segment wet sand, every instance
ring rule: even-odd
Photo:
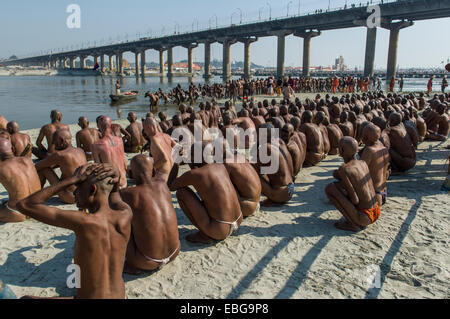
[[[417,166],[410,172],[392,177],[388,184],[389,198],[378,221],[363,231],[355,234],[335,229],[333,224],[342,217],[328,201],[324,191],[325,186],[333,181],[332,172],[343,162],[338,156],[330,156],[317,167],[303,169],[297,178],[294,197],[288,205],[265,209],[245,220],[234,236],[212,245],[205,246],[190,244],[184,238],[196,230],[181,211],[174,195],[173,199],[178,218],[182,251],[176,260],[158,272],[137,276],[125,275],[127,298],[178,298],[182,299],[203,298],[450,298],[450,249],[449,245],[450,221],[449,214],[450,196],[440,190],[447,171],[445,163],[450,151],[445,149],[447,143],[426,142],[419,145]],[[45,297],[74,295],[75,291],[66,287],[67,266],[73,263],[74,234],[70,231],[45,225],[32,219],[20,224],[0,224],[0,278],[9,285],[17,296],[30,295]],[[380,267],[380,288],[369,288],[373,272],[368,271],[374,267]],[[63,205],[56,197],[49,203],[64,209],[75,209],[74,205]],[[26,130],[34,142],[40,130]],[[7,192],[0,185],[0,200],[7,199]],[[78,126],[70,125],[74,137]],[[124,127],[127,120],[117,121]]]

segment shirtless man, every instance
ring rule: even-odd
[[[262,192],[268,199],[263,202],[260,206],[271,206],[284,204],[291,200],[294,194],[294,183],[292,173],[287,160],[281,151],[279,145],[272,145],[272,130],[275,128],[269,123],[261,125],[260,129],[266,129],[267,133],[267,141],[258,141],[262,144],[258,148],[267,148],[266,154],[272,158],[277,158],[278,162],[278,170],[271,174],[264,174],[261,168],[270,166],[273,163],[263,163],[258,157],[258,161],[255,166],[260,177],[262,188]]]
[[[3,117],[0,113],[0,131],[1,129],[6,130],[8,122],[5,117]]]
[[[81,130],[76,133],[76,139],[77,147],[83,149],[85,153],[87,161],[93,161],[92,150],[92,145],[98,141],[101,137],[100,132],[96,129],[89,127],[89,120],[83,116],[78,119],[78,125],[80,126]]]
[[[141,123],[137,122],[137,115],[133,112],[128,113],[128,120],[131,124],[125,130],[130,134],[130,138],[124,140],[125,152],[130,153],[139,153],[142,149],[145,143],[145,140],[142,134],[143,130],[143,127]]]
[[[223,153],[224,165],[235,188],[237,193],[242,213],[244,217],[248,217],[259,211],[261,193],[262,189],[260,180],[257,173],[253,167],[242,154],[236,153],[233,154],[225,138],[223,141]]]
[[[243,218],[237,194],[224,165],[219,163],[205,164],[203,158],[201,163],[190,163],[191,170],[187,172],[175,180],[170,186],[170,191],[176,191],[176,195],[181,208],[189,219],[199,230],[197,233],[187,236],[186,239],[191,242],[207,244],[215,240],[223,240],[234,234],[242,222]],[[194,151],[197,147],[193,146],[191,150],[191,156],[194,160]],[[188,187],[193,186],[198,193],[198,196]]]
[[[336,223],[334,226],[340,229],[356,232],[362,230],[367,226],[374,223],[379,217],[381,212],[368,166],[365,161],[355,159],[358,148],[358,143],[354,138],[348,137],[343,137],[339,144],[339,152],[345,163],[332,175],[339,181],[330,184],[326,187],[325,192],[331,202],[341,213],[345,218],[345,222]]]
[[[389,128],[386,129],[386,133],[388,134],[390,143],[389,154],[390,152],[392,170],[396,172],[405,172],[411,169],[415,166],[416,160],[416,152],[413,144],[402,122],[402,118],[401,114],[395,112],[390,115],[389,120]]]
[[[43,126],[40,131],[39,135],[36,141],[37,147],[33,147],[32,151],[35,156],[39,159],[44,159],[47,155],[47,153],[51,153],[53,150],[52,141],[53,135],[55,131],[64,129],[70,131],[69,126],[65,124],[61,123],[62,119],[62,113],[58,110],[52,110],[50,115],[51,123]],[[45,136],[47,143],[47,147],[46,149],[42,143]]]
[[[328,154],[331,155],[337,155],[339,152],[339,141],[342,139],[343,135],[341,130],[337,124],[333,124],[329,123],[329,120],[326,116],[322,122],[322,124],[326,127],[328,134],[328,136],[330,144],[330,150]]]
[[[298,145],[293,139],[294,135],[294,129],[292,124],[285,124],[282,128],[280,132],[280,136],[286,145],[293,162],[293,179],[295,182],[295,178],[298,174],[303,166],[303,162],[305,157]]]
[[[60,181],[73,175],[77,168],[87,163],[86,157],[83,149],[72,147],[72,136],[69,130],[57,130],[54,134],[53,139],[55,150],[52,154],[48,154],[46,158],[36,163],[36,169],[38,172],[41,182],[41,186],[43,187],[47,179],[51,185],[57,184]],[[60,199],[65,203],[70,204],[75,203],[75,198],[73,194],[75,187],[72,187],[65,190],[58,194]],[[60,179],[53,170],[55,166],[60,167],[62,174]]]
[[[159,122],[161,128],[163,132],[167,134],[168,130],[172,127],[172,122],[168,120],[167,121],[167,116],[165,112],[160,112],[159,111],[158,116],[160,120],[160,124]],[[143,123],[145,120],[146,119],[143,119]]]
[[[365,147],[361,155],[361,159],[367,163],[377,196],[380,207],[386,203],[387,199],[387,180],[389,176],[389,172],[390,158],[388,149],[380,142],[381,135],[381,131],[378,126],[371,123],[364,127],[362,134],[362,142],[364,143]]]
[[[19,132],[19,126],[17,122],[13,121],[7,124],[7,130],[10,135],[13,148],[14,155],[19,157],[23,156],[31,158],[32,154],[32,145],[30,136],[26,134]]]
[[[254,123],[250,117],[249,116],[249,112],[246,110],[242,110],[241,115],[241,117],[234,119],[232,123],[239,126],[244,132],[248,132],[250,134],[246,134],[244,138],[245,149],[250,149],[250,148],[256,141],[256,128]],[[242,141],[239,142],[242,143]]]
[[[16,206],[17,202],[35,192],[41,190],[39,178],[33,163],[30,158],[24,157],[15,157],[12,151],[12,145],[8,140],[0,138],[0,182],[5,188],[9,195],[9,199],[1,203],[0,210],[0,223],[21,222],[25,221],[25,216],[20,213],[16,210]]]
[[[121,138],[126,139],[130,139],[131,137],[129,133],[119,124],[111,124],[111,131],[112,135]],[[98,120],[97,122],[97,127],[98,125]]]
[[[341,113],[339,127],[341,130],[344,136],[354,137],[355,133],[353,125],[349,120],[348,122],[348,117],[349,113],[346,111],[345,111]]]
[[[313,115],[311,111],[305,111],[302,115],[302,124],[299,130],[306,135],[307,143],[307,152],[304,167],[309,167],[317,165],[324,157],[324,145],[323,140],[322,133],[317,125],[312,123]]]
[[[124,148],[122,139],[112,134],[111,125],[112,127],[111,119],[105,115],[98,118],[97,124],[102,136],[102,138],[92,145],[92,149],[94,161],[97,163],[108,163],[114,166],[120,173],[120,182],[119,187],[124,188],[127,186],[127,179],[126,175],[127,169],[127,161],[124,152]]]
[[[130,177],[136,182],[137,187],[131,187],[121,190],[120,194],[122,198],[131,208],[133,213],[132,224],[132,231],[126,254],[125,272],[132,274],[139,274],[140,270],[151,271],[164,266],[175,259],[180,251],[180,242],[179,238],[177,216],[172,201],[172,196],[165,181],[159,176],[154,177],[153,162],[153,158],[142,155],[138,155],[131,160],[129,172]]]
[[[119,174],[112,166],[91,164],[78,169],[75,175],[40,191],[19,202],[18,208],[22,213],[46,224],[74,231],[76,236],[74,254],[74,263],[80,267],[80,287],[77,291],[75,298],[80,299],[125,299],[125,285],[122,277],[126,248],[130,237],[132,213],[130,207],[122,201],[118,191]],[[62,210],[45,204],[48,198],[76,187],[75,195],[77,207],[81,210]]]
[[[449,123],[450,119],[446,111],[447,106],[443,104],[439,104],[436,108],[437,115],[436,120],[430,123],[431,129],[428,130],[428,134],[426,135],[426,139],[434,140],[439,141],[446,141],[450,132],[449,127]]]
[[[170,174],[174,165],[174,161],[172,157],[172,148],[177,145],[175,141],[167,134],[163,133],[159,130],[159,126],[154,118],[148,118],[144,123],[144,130],[147,137],[150,141],[150,154],[154,160],[154,167],[157,175],[163,179],[168,182]]]
[[[328,135],[328,131],[327,127],[323,124],[324,121],[326,116],[324,112],[320,111],[315,114],[314,121],[313,121],[319,128],[322,134],[324,147],[324,155],[327,156],[330,151],[330,141]]]
[[[264,118],[260,113],[260,109],[256,108],[253,108],[251,114],[251,119],[255,125],[255,128],[258,129],[262,124],[266,123],[265,119]]]

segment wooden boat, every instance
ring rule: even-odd
[[[119,102],[132,100],[137,99],[139,92],[137,91],[133,91],[129,92],[126,92],[120,95],[115,95],[111,94],[110,97],[113,102]]]

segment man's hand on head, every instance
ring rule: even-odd
[[[73,177],[76,179],[77,183],[80,183],[86,181],[87,179],[94,171],[99,165],[100,164],[85,164],[87,165],[80,166],[75,172]]]
[[[100,181],[110,177],[111,179],[108,183],[112,185],[117,184],[120,182],[120,173],[118,169],[112,165],[110,164],[106,164],[106,163],[98,166],[95,170],[95,174],[98,180]]]

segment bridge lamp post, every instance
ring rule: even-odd
[[[298,14],[300,17],[301,11],[301,0],[299,0],[298,10]]]
[[[289,10],[290,6],[293,2],[294,1],[290,1],[287,5],[287,17],[289,17]]]
[[[198,19],[195,19],[192,24],[192,30],[194,33],[194,26],[196,22],[197,28],[197,33],[199,29],[199,23]]]
[[[269,20],[271,20],[271,10],[272,10],[271,6],[267,1],[267,4],[269,8]]]
[[[242,20],[243,14],[242,10],[239,8],[236,9],[240,11],[240,24],[242,24]]]
[[[264,7],[260,7],[262,8],[259,8],[259,21],[261,21],[261,16],[262,12],[264,9]]]

